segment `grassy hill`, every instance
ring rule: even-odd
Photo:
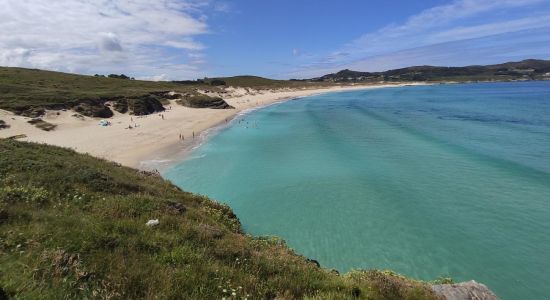
[[[327,85],[331,83],[316,83],[281,80],[275,80],[253,76],[239,76],[190,81],[157,82],[81,75],[33,69],[0,67],[0,108],[32,117],[37,117],[46,109],[73,109],[87,116],[107,118],[113,115],[109,107],[105,107],[105,102],[110,101],[115,102],[114,109],[123,112],[129,111],[138,115],[152,113],[163,109],[160,103],[172,98],[166,93],[172,91],[186,96],[180,104],[193,107],[231,108],[223,99],[199,94],[196,90],[220,91],[220,86],[229,86],[262,89],[274,88],[297,87]],[[221,81],[222,85],[217,85],[216,81]]]
[[[44,108],[51,109],[60,109],[73,108],[85,115],[99,117],[110,117],[109,108],[105,108],[104,103],[108,101],[116,101],[115,109],[119,109],[123,112],[128,109],[136,114],[145,114],[154,112],[162,109],[161,102],[168,99],[166,92],[173,91],[185,94],[193,94],[196,89],[213,89],[208,84],[198,82],[191,84],[180,84],[172,82],[158,82],[80,75],[32,69],[0,67],[0,108],[29,116],[39,115]],[[201,102],[200,107],[223,107],[219,102],[219,98],[200,97]]]
[[[24,299],[90,299],[101,298],[124,299],[254,299],[410,299],[437,299],[427,285],[392,274],[376,271],[358,271],[340,276],[333,272],[319,268],[316,263],[296,254],[277,238],[254,238],[242,233],[239,221],[228,207],[205,198],[185,192],[155,174],[145,173],[63,148],[0,139],[0,297]],[[158,218],[159,224],[153,227],[146,226],[146,221]]]
[[[362,82],[383,81],[396,82],[419,81],[495,81],[518,80],[539,80],[550,79],[550,75],[545,75],[550,72],[550,61],[546,60],[540,60],[531,59],[518,62],[510,62],[501,64],[482,66],[450,67],[428,66],[416,66],[385,71],[386,72],[361,72],[349,70],[343,70],[339,72],[312,79],[310,81],[329,82]]]
[[[158,82],[120,79],[115,78],[97,77],[31,69],[0,67],[0,109],[15,110],[28,106],[53,106],[76,102],[82,99],[91,99],[110,98],[120,96],[138,96],[157,91],[163,91],[182,88],[176,84],[164,82]]]
[[[320,86],[329,85],[329,83],[311,82],[302,81],[284,80],[279,80],[271,79],[255,76],[246,75],[244,76],[222,77],[208,79],[204,82],[209,83],[215,80],[220,80],[224,82],[228,86],[251,88],[262,89],[285,88],[296,88],[312,86]]]

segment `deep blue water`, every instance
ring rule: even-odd
[[[300,253],[317,260],[325,267],[346,271],[359,268],[390,269],[425,281],[448,275],[457,281],[474,279],[486,284],[504,299],[542,299],[550,297],[550,82],[523,82],[424,86],[393,88],[326,94],[287,102],[262,109],[238,119],[192,153],[191,157],[166,172],[165,176],[186,190],[207,195],[232,207],[240,219],[246,231],[255,235],[278,235]]]

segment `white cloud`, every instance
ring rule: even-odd
[[[436,43],[446,42],[478,37],[495,33],[486,31],[482,33],[477,31],[482,26],[495,27],[490,20],[479,26],[473,26],[470,32],[463,31],[459,36],[451,33],[456,30],[459,22],[465,22],[470,18],[484,14],[489,14],[500,11],[528,6],[549,1],[545,0],[456,0],[450,4],[433,7],[411,17],[402,24],[388,26],[372,33],[365,34],[345,47],[346,50],[365,55],[375,55],[390,50],[394,51]],[[507,32],[525,29],[525,25],[518,29],[510,25]]]
[[[167,75],[165,74],[159,74],[161,75],[157,75],[150,77],[144,78],[142,78],[146,80],[159,81],[165,81],[169,79]]]
[[[402,55],[391,55],[401,51],[445,43],[492,36],[498,34],[510,33],[547,26],[550,22],[550,14],[549,0],[455,0],[449,4],[433,7],[410,17],[401,24],[391,24],[376,31],[365,34],[329,54],[323,55],[316,55],[314,59],[290,72],[289,76],[315,76],[338,70],[344,67],[367,67],[362,61],[375,62],[380,66],[378,57],[383,56],[387,65],[393,65],[400,64],[399,59],[404,59]]]
[[[175,41],[168,41],[164,43],[164,45],[169,46],[175,48],[191,50],[203,50],[204,46],[201,44],[194,41],[190,39],[181,39],[183,40]]]
[[[200,51],[205,47],[195,40],[196,36],[208,33],[207,19],[201,11],[207,3],[193,0],[166,0],[160,1],[132,0],[57,0],[53,1],[31,0],[0,0],[0,61],[0,65],[34,67],[88,73],[94,73],[103,70],[110,72],[130,72],[137,76],[151,74],[158,74],[159,65],[172,64],[179,67],[170,68],[166,74],[173,77],[193,77],[196,70],[192,65],[185,66],[185,58],[188,51]]]

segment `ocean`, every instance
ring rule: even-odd
[[[229,126],[218,131],[180,163],[167,170],[163,175],[185,190],[205,195],[231,206],[241,221],[246,232],[255,235],[274,235],[282,238],[299,253],[316,260],[324,267],[346,272],[355,269],[390,269],[410,277],[425,280],[451,276],[456,282],[474,279],[485,284],[503,299],[542,299],[550,297],[550,82],[515,82],[415,86],[332,93],[293,100],[263,108],[234,119]]]

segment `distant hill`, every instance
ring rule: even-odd
[[[496,81],[519,80],[550,80],[550,60],[541,60],[529,59],[518,62],[510,62],[501,64],[482,66],[451,67],[429,66],[416,66],[391,70],[382,72],[359,72],[346,69],[338,72],[311,79],[308,81],[321,82],[370,82],[387,81],[391,82],[422,81]]]

